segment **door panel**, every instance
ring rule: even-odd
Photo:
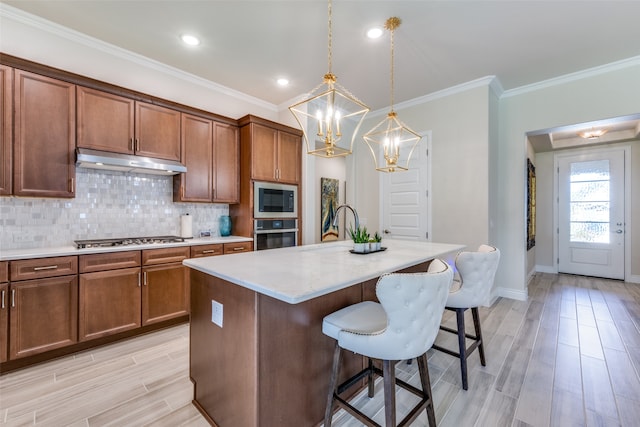
[[[603,150],[578,155],[558,157],[559,219],[558,223],[559,249],[558,272],[617,279],[624,279],[624,262],[625,258],[624,237],[624,211],[624,150]]]
[[[415,149],[409,164],[409,170],[404,172],[384,173],[382,178],[383,182],[383,223],[384,237],[411,240],[428,240],[429,213],[428,204],[428,188],[429,166],[427,139],[426,136]]]

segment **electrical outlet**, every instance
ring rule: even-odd
[[[223,326],[223,304],[220,303],[214,300],[212,300],[212,323],[216,324],[222,328]]]

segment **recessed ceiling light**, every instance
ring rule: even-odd
[[[196,37],[192,35],[186,34],[184,34],[180,36],[181,40],[186,44],[192,46],[196,46],[200,44],[200,40]]]
[[[278,78],[277,80],[277,84],[281,86],[287,86],[289,84],[289,80],[285,78]]]
[[[382,28],[376,27],[367,30],[366,34],[368,38],[374,39],[378,38],[382,36],[383,32]]]

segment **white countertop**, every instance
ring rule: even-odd
[[[0,250],[0,261],[7,261],[23,259],[51,257],[59,256],[80,255],[96,253],[102,253],[126,251],[137,250],[167,248],[172,247],[193,246],[211,244],[233,243],[253,241],[252,238],[237,236],[229,236],[225,237],[197,238],[187,239],[183,242],[157,244],[135,245],[98,248],[92,248],[78,249],[72,245],[56,247],[26,249],[6,250]]]
[[[233,254],[222,257],[197,258],[184,260],[183,264],[200,271],[288,303],[294,304],[309,300],[385,274],[400,270],[436,258],[442,258],[451,262],[457,252],[463,249],[463,245],[385,239],[382,245],[387,250],[369,254],[353,254],[349,252],[353,246],[351,241],[344,241]]]

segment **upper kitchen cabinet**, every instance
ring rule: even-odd
[[[251,179],[261,181],[269,181],[296,184],[300,182],[301,160],[302,131],[250,115],[240,119],[241,135],[242,167],[249,166],[251,173]]]
[[[214,164],[213,170],[214,188],[214,194],[213,201],[223,203],[238,203],[240,190],[239,186],[240,174],[240,149],[239,132],[238,127],[231,125],[214,122],[213,156]]]
[[[17,69],[14,69],[14,106],[15,112],[14,133],[13,194],[17,196],[38,197],[50,197],[73,198],[75,193],[76,95],[76,86],[70,83]]]
[[[181,115],[179,111],[145,102],[138,101],[106,92],[79,86],[77,99],[78,105],[78,147],[158,158],[180,161],[180,141]]]
[[[12,97],[13,91],[13,70],[11,67],[0,65],[0,159],[0,195],[10,195],[12,191],[12,123],[13,118],[12,109],[13,101]]]
[[[182,114],[182,159],[187,168],[187,172],[174,176],[174,201],[187,202],[206,202],[237,203],[239,199],[239,148],[238,127],[218,122],[192,115]]]

